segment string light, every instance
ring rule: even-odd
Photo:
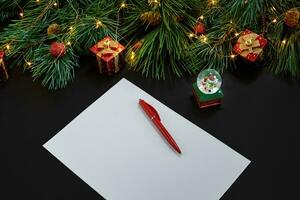
[[[71,42],[69,40],[66,44],[67,46],[71,46]]]
[[[40,0],[36,0],[37,3],[40,3]]]
[[[96,28],[98,29],[99,28],[103,25],[101,21],[99,19],[96,23]]]
[[[26,62],[26,63],[30,68],[32,64],[32,62],[28,62],[30,61]]]
[[[235,54],[231,54],[230,57],[232,59],[233,59],[237,56]]]
[[[12,47],[8,44],[6,46],[7,51],[8,50]]]
[[[287,41],[286,40],[282,40],[282,44],[286,44]]]
[[[210,0],[209,4],[214,6],[215,5],[217,4],[217,0]]]
[[[130,59],[133,60],[135,59],[135,54],[136,56],[135,52],[132,51],[130,55]]]
[[[72,31],[73,29],[72,25],[71,27],[70,25],[69,30]]]
[[[240,33],[237,33],[233,34],[237,37],[239,34]]]
[[[189,33],[188,37],[189,36],[191,38],[193,38],[195,35],[193,33]]]
[[[125,8],[126,6],[125,2],[122,2],[120,6],[121,8]]]
[[[208,39],[205,35],[201,35],[199,38],[200,41],[206,43]]]
[[[202,21],[204,18],[204,16],[202,15],[199,17]]]
[[[19,13],[20,17],[23,17],[25,15],[23,14],[25,13],[21,12]]]
[[[277,21],[277,19],[275,18],[271,21],[274,23],[278,22]]]
[[[58,7],[58,3],[56,1],[53,5],[56,7],[57,5]]]

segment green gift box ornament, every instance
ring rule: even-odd
[[[205,108],[213,106],[220,105],[224,96],[224,95],[221,89],[222,81],[222,79],[220,75],[216,70],[211,69],[207,69],[200,72],[197,78],[197,80],[193,85],[193,93],[200,108]]]

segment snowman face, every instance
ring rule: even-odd
[[[207,73],[206,69],[205,70],[199,74],[197,81],[198,87],[203,93],[208,94],[213,94],[217,92],[220,89],[222,81],[220,75],[214,70],[209,69],[211,71]],[[205,71],[206,73],[204,73]]]

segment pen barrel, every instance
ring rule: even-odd
[[[154,118],[153,121],[153,122],[156,126],[167,141],[174,149],[175,150],[180,154],[181,154],[181,151],[179,147],[171,135],[161,122]]]

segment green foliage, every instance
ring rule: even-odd
[[[134,60],[129,59],[132,68],[145,74],[157,78],[165,78],[167,72],[172,72],[179,76],[184,72],[193,72],[193,68],[189,67],[183,61],[186,57],[186,51],[190,42],[188,36],[188,34],[192,29],[196,19],[190,14],[197,3],[194,1],[174,0],[162,1],[158,4],[154,6],[149,4],[148,1],[131,0],[129,3],[128,7],[125,11],[123,20],[125,25],[123,29],[126,38],[130,38],[129,45],[131,49],[136,42],[141,41],[142,45],[140,49],[136,50]],[[157,24],[146,23],[141,20],[141,15],[146,12],[153,12],[158,13],[161,17],[161,21]],[[130,55],[133,50],[129,51]]]
[[[69,81],[73,80],[74,74],[74,67],[78,65],[77,60],[78,55],[89,52],[88,49],[100,39],[107,35],[113,35],[116,27],[116,21],[109,17],[114,16],[114,4],[110,1],[102,1],[100,2],[88,0],[73,1],[69,0],[56,4],[58,1],[54,0],[38,2],[31,0],[24,9],[24,17],[17,20],[13,20],[11,24],[0,34],[0,49],[6,49],[7,58],[13,61],[11,66],[23,66],[25,69],[29,67],[28,63],[32,64],[33,77],[38,78],[42,80],[42,85],[52,89],[57,89],[65,87]],[[54,41],[60,41],[64,43],[68,46],[68,53],[64,56],[60,58],[55,58],[50,55],[50,44]],[[60,24],[61,32],[53,35],[47,35],[48,26],[54,23]],[[101,21],[102,26],[97,28],[95,27],[97,21]],[[9,49],[6,48],[9,44]]]
[[[22,10],[22,8],[26,3],[28,1],[24,0],[0,0],[0,22],[5,22],[10,19],[19,15],[19,14]]]
[[[216,5],[208,7],[200,14],[205,16],[203,21],[207,26],[207,42],[198,40],[191,46],[190,53],[191,56],[196,56],[197,62],[190,62],[190,65],[197,66],[201,69],[206,68],[213,68],[222,71],[235,66],[235,59],[230,58],[234,53],[232,49],[242,31],[249,29],[258,34],[268,39],[268,51],[264,56],[264,65],[268,65],[270,70],[276,74],[284,73],[294,76],[299,76],[300,66],[299,44],[300,24],[292,28],[288,28],[284,23],[284,16],[285,12],[292,8],[298,7],[299,12],[300,1],[291,0],[242,0],[238,1],[220,0]],[[205,7],[208,3],[202,0],[201,7]],[[286,43],[282,43],[283,39]]]
[[[49,45],[42,45],[41,47],[34,50],[34,61],[33,65],[31,69],[34,79],[41,79],[42,86],[48,87],[51,91],[51,89],[55,89],[64,88],[69,82],[73,80],[74,76],[74,68],[78,66],[77,57],[72,49],[68,47],[66,54],[60,58],[55,58],[49,54]]]
[[[300,10],[300,0],[159,0],[155,2],[148,0],[68,0],[64,1],[56,0],[43,1],[29,0],[0,0],[0,21],[8,22],[12,18],[9,24],[0,34],[0,49],[6,50],[7,58],[13,66],[22,66],[26,69],[30,67],[34,78],[41,80],[42,84],[50,89],[57,89],[65,87],[74,77],[74,69],[78,66],[77,59],[81,55],[90,53],[89,48],[105,36],[109,36],[127,45],[127,58],[129,66],[133,69],[141,72],[147,76],[158,78],[164,78],[171,73],[180,76],[185,73],[192,74],[206,68],[214,68],[221,72],[227,69],[235,67],[236,58],[231,57],[234,53],[232,49],[242,31],[248,29],[268,39],[268,45],[263,60],[270,70],[276,74],[290,74],[296,77],[300,77],[300,25],[291,28],[285,25],[284,18],[286,11],[293,8]],[[67,54],[59,59],[50,55],[50,44],[54,41],[59,41],[67,45]],[[189,37],[197,21],[203,23],[207,29],[204,35]],[[55,23],[59,24],[61,29],[59,33],[47,35],[48,26]],[[20,11],[24,12],[24,17],[18,16]]]

